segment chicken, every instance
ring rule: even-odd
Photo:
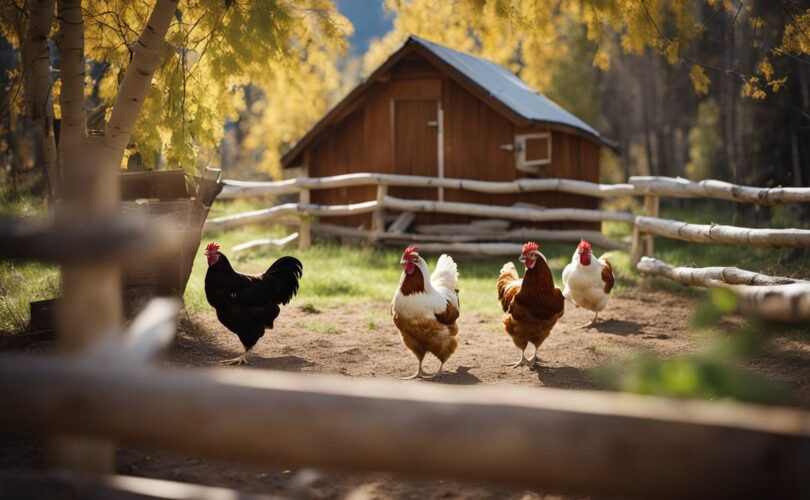
[[[392,311],[393,321],[400,333],[404,344],[412,351],[419,361],[418,369],[415,374],[403,379],[424,378],[432,378],[441,374],[444,364],[455,351],[458,345],[456,337],[458,330],[456,322],[460,313],[459,299],[457,285],[458,275],[456,263],[450,256],[444,254],[440,257],[431,276],[426,262],[420,256],[417,248],[410,246],[403,253],[400,263],[404,268],[398,287],[392,302]],[[433,375],[423,371],[422,364],[427,351],[436,356],[442,362],[439,368]]]
[[[297,292],[303,272],[302,263],[294,257],[284,256],[274,262],[266,272],[258,276],[240,274],[234,270],[216,242],[211,242],[206,247],[205,254],[209,265],[205,279],[205,291],[208,302],[215,309],[218,319],[225,327],[238,336],[246,351],[240,356],[230,360],[223,361],[224,364],[247,364],[247,355],[264,333],[266,328],[273,328],[274,321],[280,313],[280,305],[287,305]]]
[[[502,267],[497,285],[499,301],[505,314],[503,321],[506,333],[511,337],[515,345],[520,351],[520,360],[514,364],[508,364],[515,368],[522,365],[533,366],[537,363],[537,352],[550,333],[552,329],[564,313],[564,299],[560,289],[555,287],[552,275],[545,258],[539,250],[539,244],[528,241],[523,247],[520,260],[525,266],[524,278],[520,279],[513,263],[509,262]],[[525,357],[525,349],[530,342],[535,348],[534,356],[530,359]]]
[[[596,323],[599,314],[607,305],[611,291],[614,285],[614,276],[611,264],[604,256],[599,259],[593,258],[590,242],[582,240],[573,255],[572,260],[564,269],[562,276],[564,285],[563,295],[576,305],[595,312],[593,319],[582,327],[589,327]]]

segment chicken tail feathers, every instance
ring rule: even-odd
[[[303,274],[303,264],[297,259],[290,256],[284,256],[275,261],[266,272],[262,275],[262,279],[267,289],[275,298],[277,303],[286,305],[290,302],[297,292],[299,287],[299,280]]]
[[[506,312],[514,296],[514,293],[508,294],[506,293],[510,283],[518,279],[519,279],[516,268],[512,262],[508,262],[501,269],[497,285],[498,294],[498,298],[503,310]],[[517,289],[517,287],[513,287],[512,288]]]
[[[434,286],[438,288],[442,288],[449,291],[455,291],[457,288],[458,273],[456,264],[452,257],[446,254],[442,254],[438,260],[434,271],[431,276],[431,281]]]

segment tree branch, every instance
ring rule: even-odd
[[[178,5],[178,0],[157,0],[146,26],[136,44],[132,61],[126,72],[115,101],[112,113],[105,132],[104,143],[117,158],[119,162],[129,141],[144,100],[148,93],[154,72],[160,65],[165,36]]]

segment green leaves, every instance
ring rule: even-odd
[[[611,389],[641,394],[714,400],[728,398],[763,404],[781,404],[788,400],[787,390],[781,385],[740,369],[740,364],[747,358],[758,353],[765,343],[764,325],[751,321],[726,335],[718,331],[718,339],[698,353],[662,360],[647,354],[638,355],[624,364],[606,367],[595,371],[596,378]],[[737,307],[737,297],[731,290],[724,288],[712,288],[708,300],[698,306],[692,319],[692,327],[706,329],[715,328],[723,316],[735,312]]]

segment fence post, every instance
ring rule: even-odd
[[[65,355],[79,355],[93,347],[105,333],[119,329],[123,322],[122,282],[120,265],[114,260],[63,265],[61,271],[61,298],[57,306],[57,325],[56,350]],[[113,220],[119,215],[120,198],[119,169],[99,168],[105,161],[107,150],[98,144],[103,137],[90,137],[76,140],[70,155],[71,162],[65,161],[62,204],[58,206],[56,216],[57,222],[90,224]],[[47,442],[47,458],[51,466],[76,470],[87,473],[112,473],[114,469],[114,441],[58,435]],[[90,151],[104,151],[80,160],[77,149],[94,143]]]
[[[644,214],[648,217],[657,218],[659,214],[659,197],[654,194],[649,195],[645,195],[644,208]],[[646,256],[653,257],[654,255],[654,234],[646,234],[643,238],[643,251]]]
[[[299,250],[305,250],[309,248],[311,243],[311,214],[307,211],[302,209],[303,207],[310,204],[310,190],[307,188],[301,188],[299,195]]]
[[[377,201],[379,205],[373,213],[372,220],[372,231],[375,233],[381,233],[385,231],[385,211],[382,205],[384,199],[387,195],[387,185],[381,182],[377,185]]]

